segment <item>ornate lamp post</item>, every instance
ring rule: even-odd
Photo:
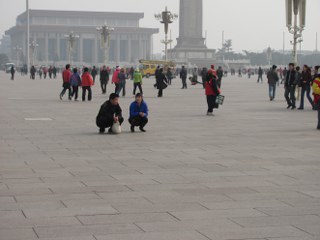
[[[156,19],[160,21],[160,23],[164,24],[165,34],[165,40],[160,41],[164,44],[165,44],[165,61],[168,61],[168,44],[169,44],[173,41],[171,40],[172,39],[168,40],[168,34],[169,24],[173,23],[174,20],[178,18],[178,15],[176,14],[174,14],[169,11],[168,11],[167,7],[166,7],[164,12],[160,13],[161,14],[156,14],[154,15]]]
[[[31,63],[32,67],[35,63],[35,57],[36,49],[39,45],[37,44],[35,40],[33,40],[29,47],[30,47],[31,51],[31,56],[32,56],[31,60],[32,59]]]
[[[110,40],[110,36],[111,34],[114,30],[114,28],[108,27],[105,23],[103,26],[95,28],[100,32],[101,35],[100,44],[101,49],[104,49],[104,63],[107,67],[109,60],[109,54]]]
[[[64,36],[67,38],[67,39],[69,43],[68,51],[69,57],[69,62],[72,66],[73,62],[73,51],[76,39],[77,39],[79,38],[80,37],[72,32],[69,34]]]
[[[298,61],[297,56],[297,45],[303,41],[302,35],[302,31],[304,30],[306,23],[306,0],[286,0],[286,17],[287,27],[290,33],[293,34],[293,41],[291,41],[292,46],[293,44],[292,58],[294,63],[297,64]],[[299,18],[299,24],[298,21],[298,16]]]

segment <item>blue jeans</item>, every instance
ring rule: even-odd
[[[301,96],[300,107],[302,110],[304,107],[304,97],[306,93],[307,98],[309,101],[312,107],[314,107],[314,104],[312,99],[310,95],[311,89],[312,88],[308,85],[306,88],[302,88],[301,92]]]
[[[276,84],[269,84],[269,96],[271,100],[275,99],[276,89]]]

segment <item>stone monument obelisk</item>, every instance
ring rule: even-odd
[[[179,36],[177,39],[177,44],[174,48],[169,51],[169,55],[171,55],[173,60],[179,63],[189,63],[199,65],[204,65],[203,63],[214,60],[214,56],[215,50],[206,48],[208,47],[205,44],[205,39],[203,36],[203,0],[180,0],[179,30]]]
[[[203,0],[180,0],[180,4],[179,27],[179,38],[177,39],[178,43],[177,44],[177,48],[186,47],[191,47],[206,48],[204,43],[203,32]]]

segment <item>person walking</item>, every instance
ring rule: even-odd
[[[71,98],[75,97],[73,98],[75,99],[73,100],[78,101],[78,96],[79,86],[81,86],[81,78],[79,74],[78,73],[78,69],[76,68],[73,69],[73,74],[70,79],[70,84],[72,88]]]
[[[111,93],[109,97],[109,100],[107,101],[102,105],[96,118],[96,124],[99,128],[99,133],[101,134],[105,133],[105,129],[109,127],[109,133],[112,133],[112,128],[113,124],[119,122],[120,126],[122,124],[124,120],[122,116],[122,110],[119,104],[119,97],[120,96],[115,93]]]
[[[86,99],[86,93],[88,90],[88,101],[91,101],[92,99],[92,91],[91,86],[93,86],[94,85],[92,77],[90,73],[89,74],[89,70],[86,66],[83,70],[81,85],[82,87],[82,101],[85,101]]]
[[[203,89],[205,89],[206,82],[207,72],[208,74],[208,69],[204,67],[203,69],[202,67],[201,75],[202,79]]]
[[[187,89],[187,81],[186,83],[187,77],[187,71],[183,65],[182,68],[180,72],[180,78],[182,81],[182,88],[180,89]]]
[[[94,84],[95,82],[95,80],[98,73],[96,68],[94,65],[91,71],[91,75],[93,79]]]
[[[156,70],[155,71],[155,81],[154,88],[157,88],[157,84],[158,80],[160,77],[160,66],[157,66]]]
[[[68,89],[68,99],[71,100],[71,88],[70,81],[72,74],[72,72],[70,70],[70,64],[67,64],[64,71],[62,72],[63,84],[63,89],[61,93],[60,94],[60,100],[62,100],[64,95]]]
[[[120,97],[120,93],[122,90],[122,97],[125,97],[126,93],[126,81],[127,77],[125,71],[124,67],[123,69],[122,67],[118,75],[119,85],[118,91],[116,92]]]
[[[320,130],[320,74],[316,74],[315,79],[314,78],[312,86],[314,99],[314,104],[315,108],[314,109],[318,111],[318,120],[317,129]],[[318,69],[319,69],[319,66],[315,67]]]
[[[304,65],[303,70],[301,74],[301,81],[300,85],[301,87],[301,91],[300,108],[299,106],[298,110],[303,110],[304,108],[304,100],[306,94],[308,100],[310,103],[312,107],[313,110],[314,108],[314,102],[311,97],[310,95],[311,91],[312,80],[311,69],[306,65]]]
[[[171,68],[169,67],[167,71],[167,74],[166,74],[168,82],[168,85],[171,85],[172,84],[173,74]]]
[[[302,80],[301,81],[302,75],[300,71],[300,67],[298,65],[296,68],[295,80],[295,84],[294,85],[296,86],[295,93],[296,97],[296,101],[299,101],[300,99],[301,88],[302,84],[301,86]]]
[[[32,66],[30,70],[30,79],[35,80],[36,69],[35,66]]]
[[[217,83],[219,88],[221,88],[221,86],[223,75],[223,73],[224,75],[223,70],[221,66],[219,66],[217,72]],[[248,72],[250,72],[249,70]]]
[[[289,66],[289,68],[286,74],[285,83],[285,93],[284,95],[288,105],[287,109],[291,108],[291,110],[297,109],[296,108],[296,104],[295,91],[296,85],[295,87],[296,79],[296,73],[294,67],[294,63],[290,63]]]
[[[131,103],[130,108],[130,115],[129,122],[131,125],[130,130],[131,128],[131,132],[135,132],[135,127],[139,127],[140,131],[142,132],[146,132],[146,130],[144,128],[148,122],[148,111],[149,113],[148,107],[146,103],[143,99],[143,97],[141,93],[137,93],[135,96],[135,101]]]
[[[15,69],[14,66],[11,66],[10,70],[11,76],[11,80],[14,80],[15,73]]]
[[[276,85],[279,80],[279,77],[277,71],[277,66],[275,65],[273,65],[271,69],[268,73],[267,76],[269,88],[269,95],[270,101],[273,101],[275,99],[276,91]]]
[[[113,73],[112,80],[112,84],[115,84],[115,93],[117,93],[119,89],[120,83],[118,76],[120,72],[120,68],[117,66],[115,71]]]
[[[107,86],[109,79],[109,72],[105,65],[104,65],[101,70],[100,73],[100,84],[102,92],[102,94],[106,94],[107,92]]]
[[[56,79],[57,75],[57,69],[54,65],[52,69],[53,78]]]
[[[258,72],[258,78],[257,83],[259,83],[260,79],[262,84],[263,82],[263,77],[262,79],[263,74],[263,71],[261,67],[259,67]]]
[[[133,91],[133,95],[137,94],[136,93],[136,91],[137,87],[138,87],[141,94],[143,94],[142,85],[142,75],[139,69],[140,68],[136,68],[133,75],[133,80],[134,84]]]
[[[163,97],[163,90],[168,87],[167,86],[168,82],[166,77],[164,73],[163,72],[163,68],[160,68],[159,72],[159,76],[157,80],[157,84],[155,85],[157,85],[158,93],[158,97]]]
[[[211,69],[208,72],[206,80],[205,91],[205,96],[206,94],[208,108],[207,112],[207,116],[213,116],[213,109],[215,108],[216,102],[216,98],[220,93],[220,91],[217,84],[217,80],[215,72]]]

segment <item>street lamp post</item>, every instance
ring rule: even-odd
[[[292,46],[293,44],[292,58],[294,63],[296,64],[298,63],[297,54],[297,45],[303,41],[302,35],[302,31],[304,30],[306,22],[306,0],[286,0],[286,7],[287,27],[289,31],[289,33],[293,34],[293,41],[291,41]],[[299,16],[299,20],[298,22],[298,18]]]
[[[165,40],[160,41],[165,45],[165,61],[168,61],[168,44],[169,44],[173,41],[171,40],[172,39],[168,40],[168,34],[169,24],[173,23],[173,19],[174,20],[178,18],[178,15],[176,14],[174,14],[169,11],[168,11],[167,7],[166,7],[164,12],[160,13],[161,14],[156,14],[154,15],[156,19],[160,21],[160,23],[164,24],[165,34]]]
[[[31,63],[32,67],[35,63],[35,57],[36,49],[39,45],[37,44],[35,40],[34,39],[30,45],[32,59],[31,57],[32,60]]]
[[[79,38],[80,37],[72,32],[69,34],[64,36],[67,38],[67,39],[69,43],[68,49],[69,59],[69,64],[73,65],[73,51],[76,39],[77,39]]]
[[[109,60],[109,54],[110,40],[110,36],[113,31],[114,31],[114,28],[108,27],[105,23],[103,26],[95,28],[100,32],[101,36],[100,43],[101,50],[102,48],[104,51],[104,63],[107,67]]]

